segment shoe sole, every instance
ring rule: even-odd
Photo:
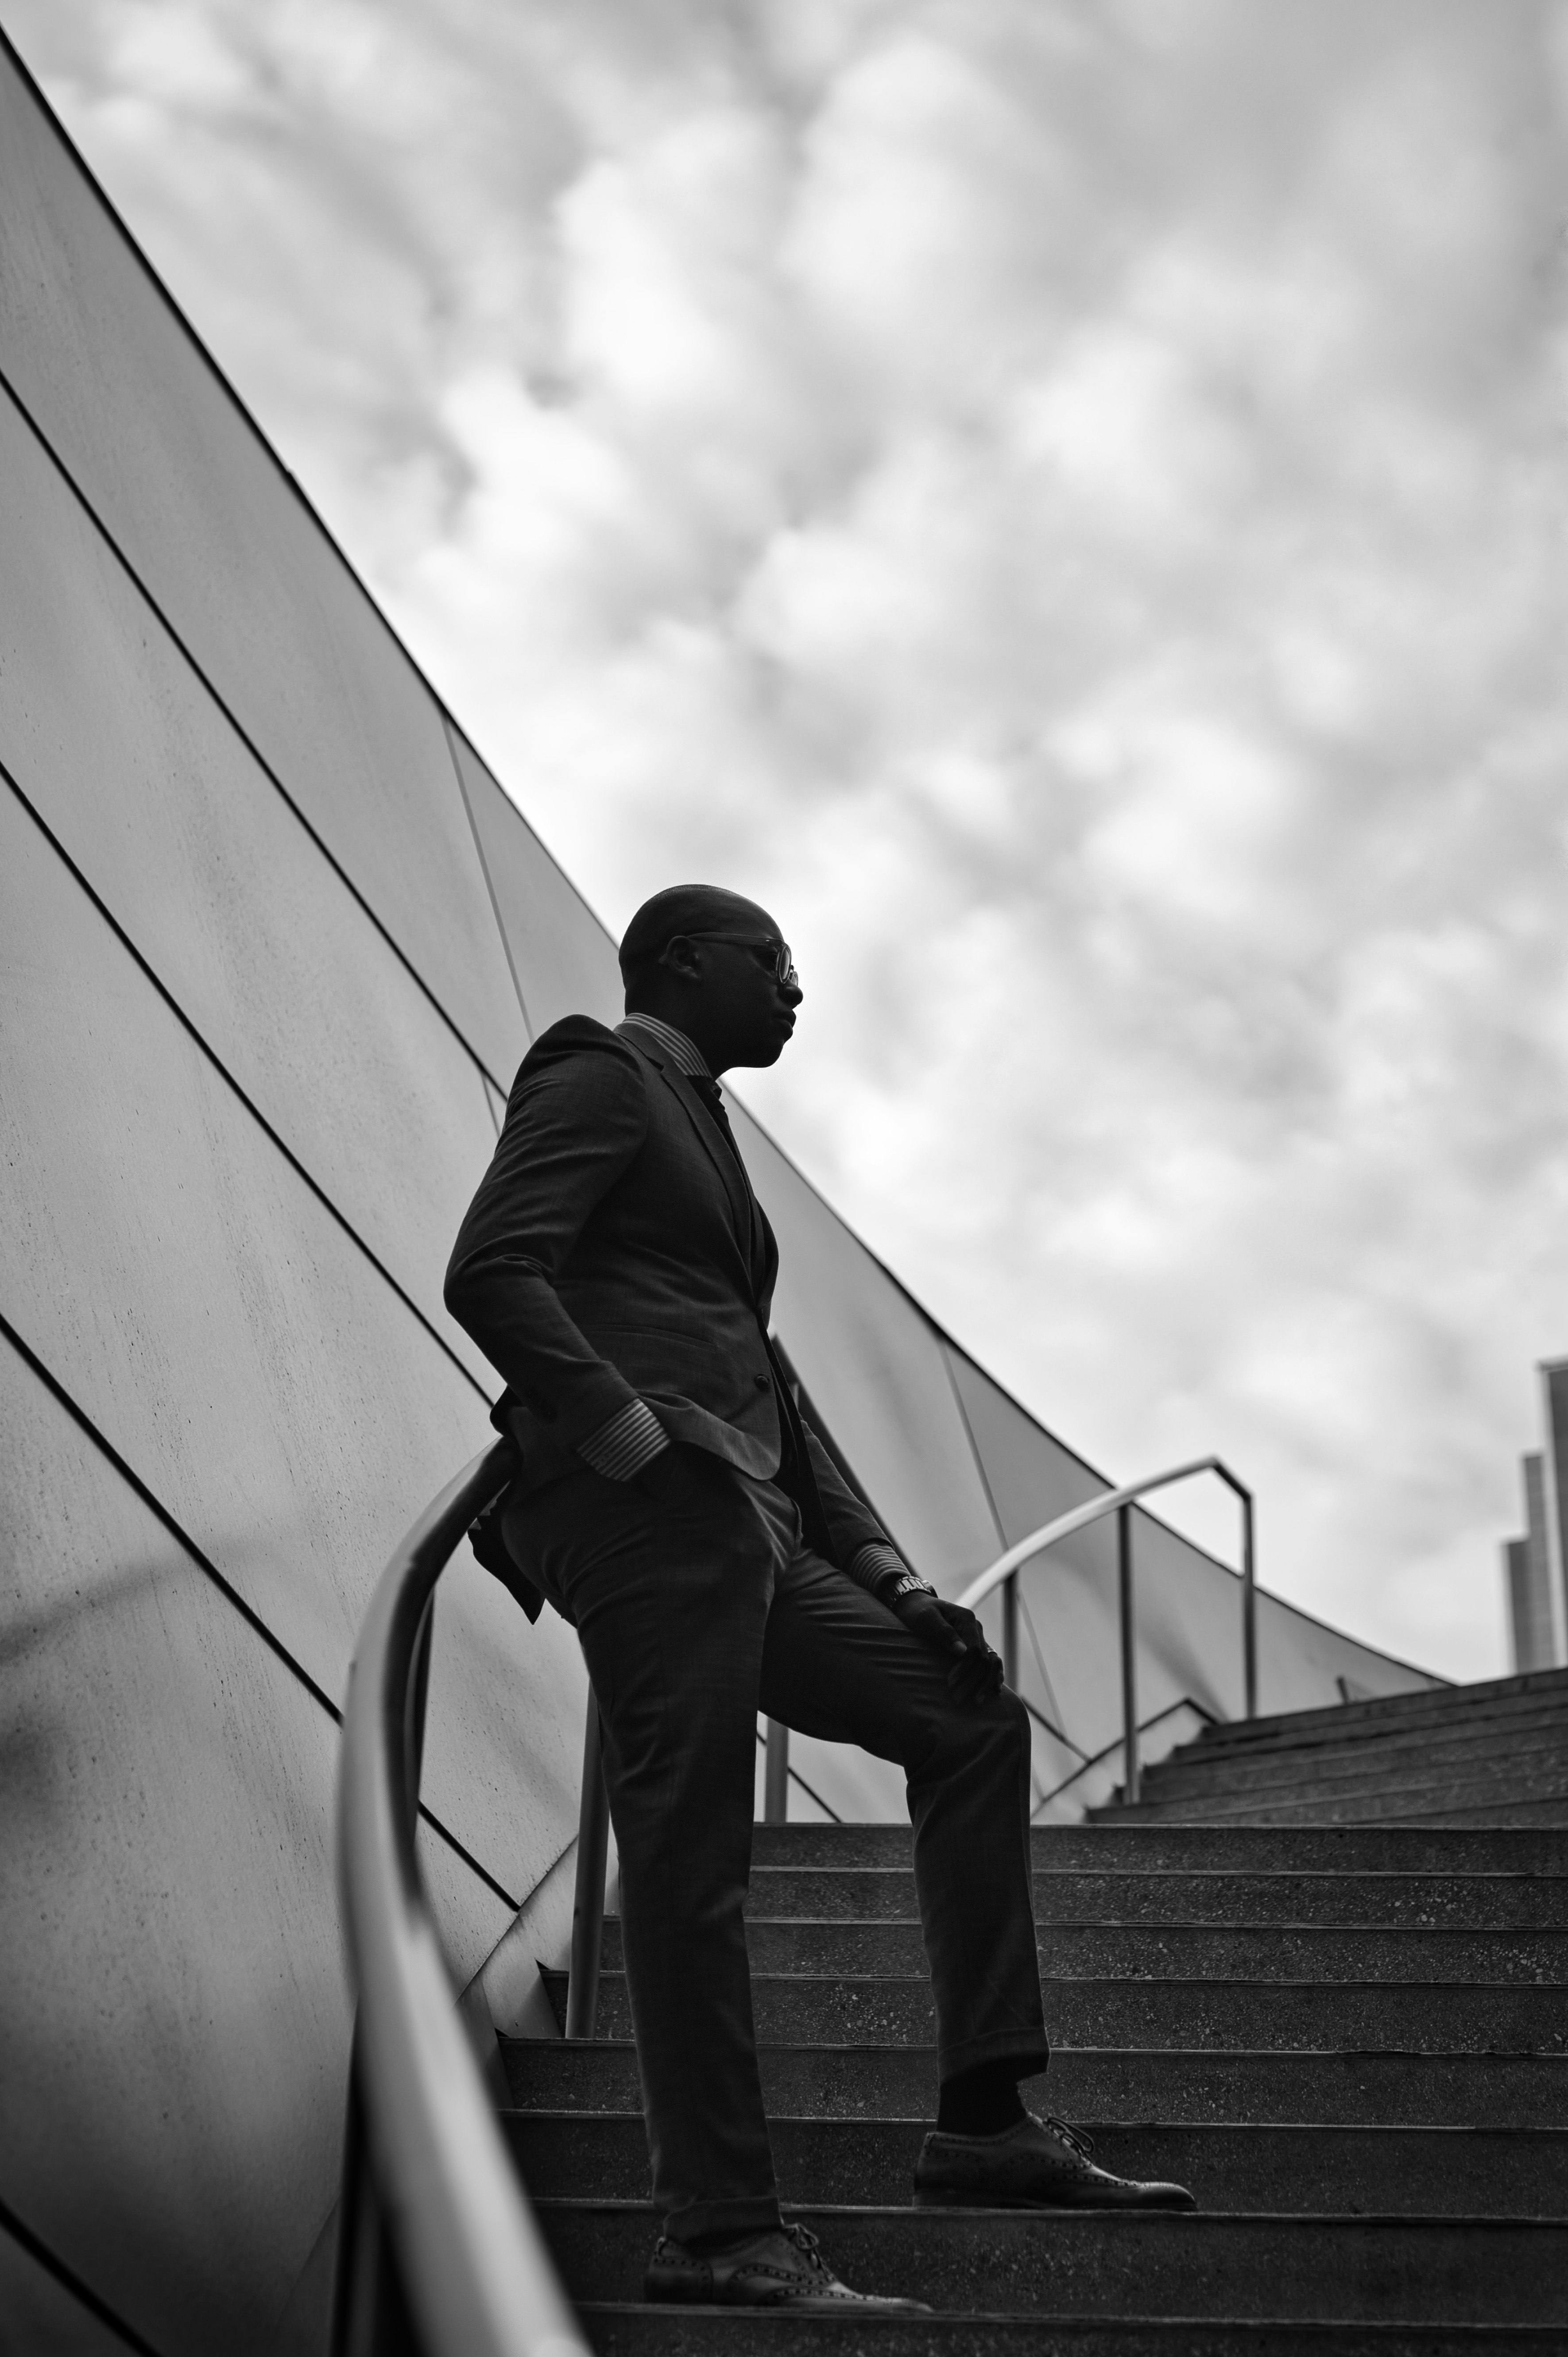
[[[679,2294],[644,2290],[644,2304],[688,2308],[733,2314],[784,2313],[817,2316],[932,2314],[928,2304],[913,2300],[831,2299],[806,2298],[755,2302],[694,2299]]]
[[[1197,2204],[1191,2199],[1181,2201],[1162,2199],[1131,2201],[1054,2201],[1047,2197],[1037,2197],[976,2189],[972,2190],[923,2189],[916,2187],[913,2204],[918,2208],[1012,2210],[1047,2212],[1155,2212],[1168,2214],[1196,2211]]]

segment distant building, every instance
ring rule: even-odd
[[[1514,1670],[1520,1673],[1568,1664],[1568,1586],[1564,1577],[1563,1504],[1568,1493],[1568,1359],[1542,1362],[1540,1368],[1544,1445],[1541,1450],[1525,1454],[1521,1461],[1525,1534],[1505,1541],[1502,1551]]]

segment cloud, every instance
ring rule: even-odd
[[[909,0],[712,10],[465,0],[13,0],[7,24],[173,287],[522,804],[612,922],[673,874],[714,872],[763,899],[787,921],[810,992],[798,1046],[747,1095],[879,1251],[1050,1424],[1116,1471],[1216,1446],[1259,1482],[1269,1581],[1376,1641],[1466,1675],[1503,1665],[1496,1543],[1516,1518],[1514,1458],[1533,1435],[1530,1365],[1568,1336],[1568,977],[1564,963],[1564,143],[1568,14],[1543,0],[1487,11],[1450,0]]]

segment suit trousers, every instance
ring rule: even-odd
[[[944,2079],[984,2061],[1008,2061],[1023,2078],[1047,2063],[1029,1871],[1029,1722],[1012,1693],[963,1708],[950,1695],[942,1657],[911,1635],[887,1608],[802,1544],[798,1509],[775,1484],[749,1479],[711,1454],[679,1445],[630,1484],[584,1470],[521,1500],[506,1513],[506,1538],[532,1579],[575,1620],[602,1718],[607,1796],[619,1854],[622,1935],[657,2203],[678,2238],[773,2227],[779,2215],[756,2048],[743,1910],[750,1867],[758,1708],[804,1734],[855,1744],[905,1768],[913,1835],[914,1878],[937,2007],[939,2073]]]

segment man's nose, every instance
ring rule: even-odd
[[[792,1009],[803,1000],[803,990],[797,977],[792,976],[789,981],[780,985],[780,992],[787,1005]]]

